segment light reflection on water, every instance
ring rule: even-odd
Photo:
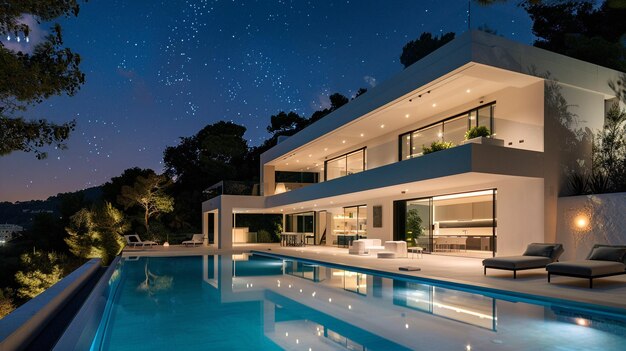
[[[622,350],[626,339],[626,317],[585,313],[564,307],[529,304],[512,299],[506,300],[424,283],[384,277],[295,261],[286,261],[249,255],[142,258],[122,263],[113,302],[101,325],[102,340],[95,341],[92,350],[172,350],[177,347],[186,350],[225,349],[258,350],[469,350],[535,350],[539,349],[596,350]]]

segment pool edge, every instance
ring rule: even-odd
[[[591,310],[594,312],[600,312],[613,315],[626,316],[626,308],[614,306],[610,306],[593,303],[553,297],[496,288],[448,280],[417,276],[363,267],[357,267],[344,264],[294,256],[278,253],[274,253],[255,250],[250,250],[250,253],[268,257],[281,258],[285,258],[340,268],[345,270],[360,271],[364,273],[370,273],[390,278],[414,281],[418,281],[445,287],[447,286],[459,290],[470,292],[487,293],[491,295],[520,299],[536,304],[547,305],[557,304],[561,306],[573,308],[581,310]]]

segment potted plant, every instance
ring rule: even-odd
[[[455,145],[451,142],[435,141],[428,147],[426,146],[422,146],[423,153],[422,154],[424,155],[438,151],[439,151],[451,148]]]
[[[465,134],[465,139],[464,144],[471,143],[484,144],[500,146],[504,146],[504,141],[500,139],[496,139],[492,137],[491,131],[485,126],[476,126],[469,129]]]

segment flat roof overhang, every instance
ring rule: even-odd
[[[418,61],[388,80],[371,89],[365,94],[287,139],[261,155],[261,164],[273,166],[282,171],[320,171],[323,161],[349,149],[363,144],[364,140],[370,140],[407,127],[419,125],[420,121],[435,115],[452,112],[451,108],[473,101],[481,101],[480,97],[508,87],[520,88],[543,80],[546,76],[563,84],[602,94],[608,99],[615,96],[606,83],[620,76],[620,72],[538,48],[515,42],[479,31],[471,31],[464,34]]]
[[[359,200],[390,196],[394,194],[422,192],[426,190],[434,192],[476,184],[485,184],[510,177],[544,178],[544,153],[498,146],[478,144],[467,144],[438,152],[372,169],[359,173],[312,185],[285,193],[268,196],[221,196],[203,203],[203,212],[219,208],[223,203],[238,213],[276,213],[318,209],[339,206]]]

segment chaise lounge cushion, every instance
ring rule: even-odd
[[[594,247],[590,253],[587,258],[588,260],[607,261],[611,261],[623,263],[626,255],[626,248],[615,247],[597,246],[599,247]]]
[[[549,257],[533,256],[509,256],[507,257],[500,257],[490,258],[483,260],[483,266],[493,268],[497,268],[513,270],[524,269],[536,268],[540,268],[544,267],[552,261]]]
[[[533,243],[529,244],[526,250],[523,254],[523,256],[539,256],[548,258],[552,257],[557,245],[552,244],[547,244]]]
[[[577,260],[573,261],[559,262],[548,264],[545,269],[550,273],[568,275],[575,275],[587,277],[592,277],[602,275],[620,273],[626,271],[626,266],[624,263],[612,261],[588,260]]]

